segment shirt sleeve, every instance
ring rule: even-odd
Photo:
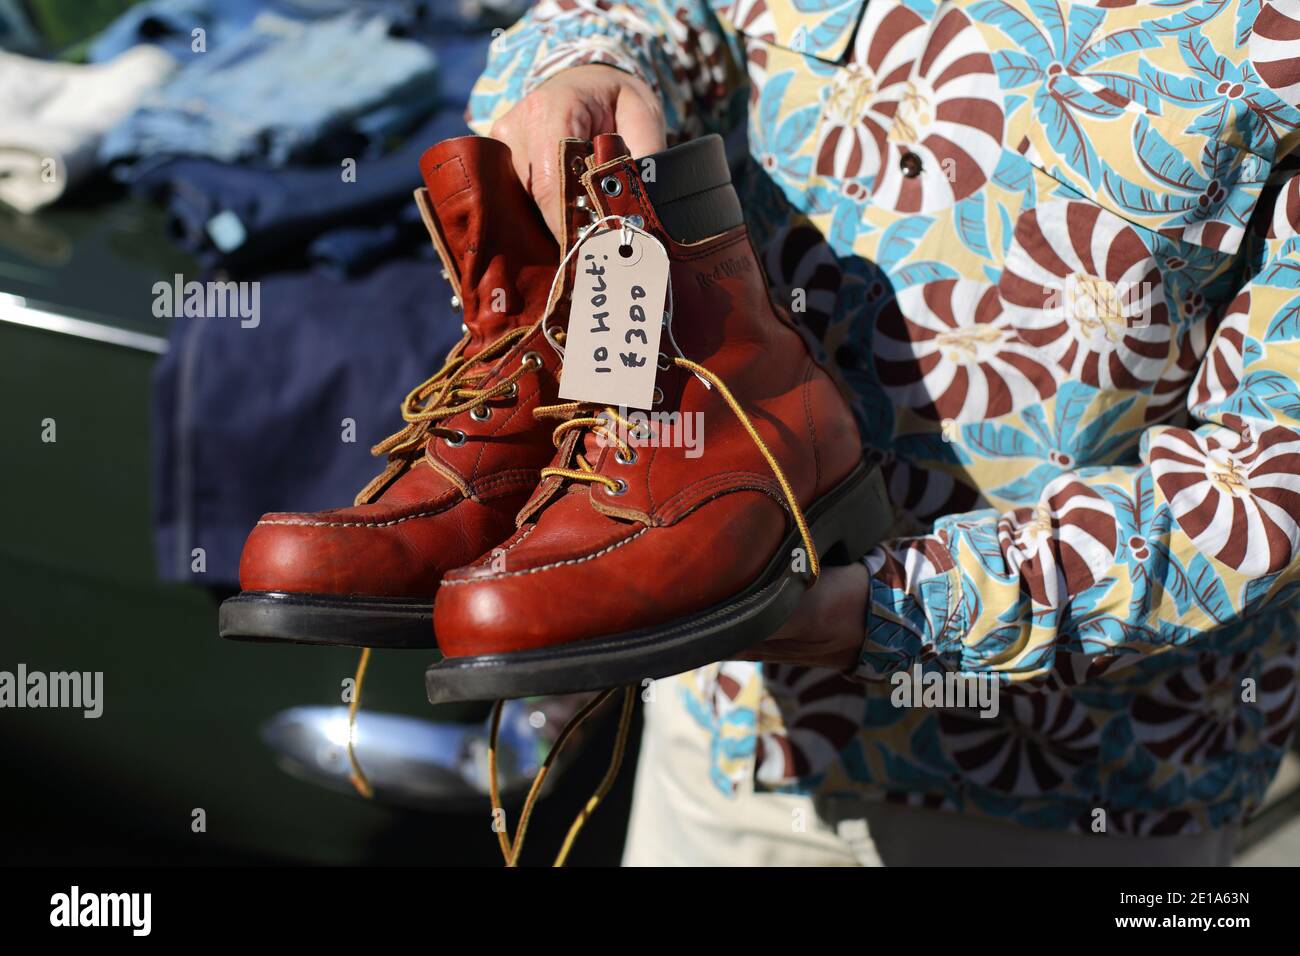
[[[733,95],[745,85],[734,37],[725,30],[705,0],[622,0],[597,4],[591,0],[542,0],[512,27],[493,40],[485,70],[476,85],[467,108],[467,119],[474,131],[485,136],[494,121],[543,82],[565,69],[588,64],[606,64],[644,80],[663,102],[670,139],[687,138],[709,132],[725,133],[743,116],[743,101]]]
[[[1189,427],[1155,426],[1144,434],[1137,466],[1083,468],[1059,475],[1045,487],[1035,506],[1002,513],[990,510],[941,518],[931,535],[891,541],[866,556],[873,584],[866,636],[856,677],[874,681],[925,660],[936,659],[948,670],[995,675],[1003,681],[1049,682],[1062,654],[1080,657],[1088,673],[1095,674],[1171,647],[1194,645],[1216,629],[1300,599],[1300,174],[1262,196],[1245,261],[1259,264],[1222,314],[1188,392]]]

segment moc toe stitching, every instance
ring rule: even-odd
[[[329,528],[380,528],[389,527],[413,520],[434,517],[445,514],[456,506],[458,501],[445,504],[437,508],[385,520],[369,520],[335,521],[320,520],[309,516],[297,517],[265,517],[257,522],[258,526],[318,527]]]
[[[650,527],[643,527],[630,535],[594,552],[574,558],[553,562],[535,567],[502,572],[489,575],[459,576],[448,576],[443,579],[442,586],[448,586],[489,583],[509,578],[538,573],[562,567],[580,564],[596,559],[637,539],[648,531]]]

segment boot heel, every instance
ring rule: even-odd
[[[823,505],[821,512],[812,518],[812,532],[825,564],[846,563],[858,560],[885,537],[893,521],[892,509],[888,500],[882,475],[877,464],[864,463],[818,504]]]

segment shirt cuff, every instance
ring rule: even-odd
[[[864,629],[864,638],[858,664],[844,676],[860,682],[886,682],[895,671],[910,669],[914,664],[936,661],[946,670],[963,671],[963,637],[969,630],[960,567],[955,567],[915,584],[915,590],[900,590],[872,576]]]

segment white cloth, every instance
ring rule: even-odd
[[[131,48],[107,63],[82,65],[46,61],[0,51],[0,201],[24,213],[32,212],[58,199],[65,191],[96,168],[98,146],[103,133],[135,107],[144,93],[160,85],[178,66],[173,58],[150,45]]]

